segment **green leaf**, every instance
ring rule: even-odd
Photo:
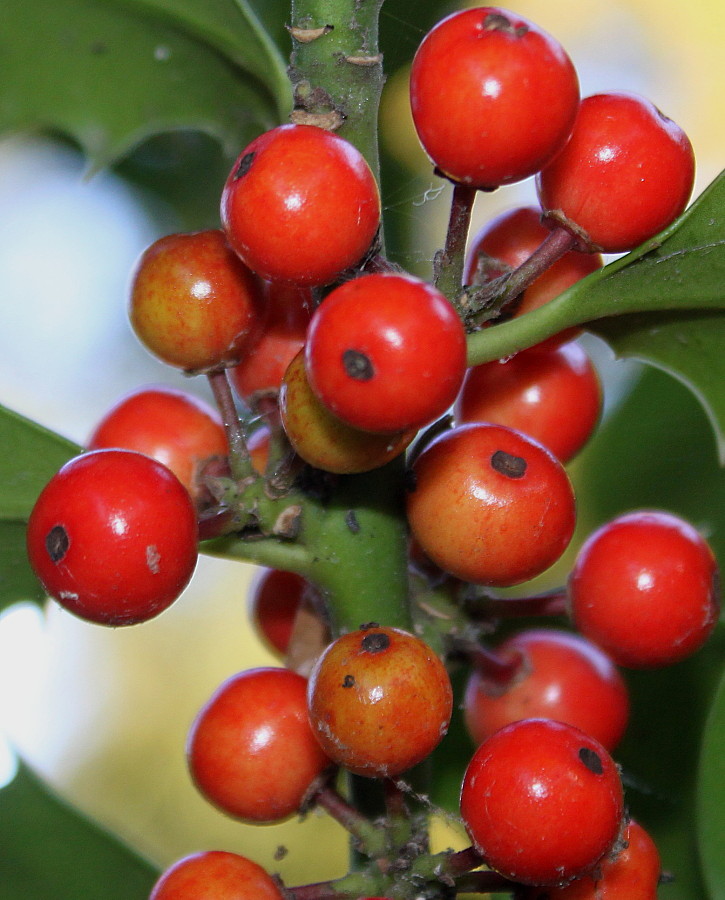
[[[721,311],[692,310],[683,312],[663,312],[656,317],[645,314],[635,314],[602,320],[593,324],[591,330],[606,340],[618,357],[636,358],[654,365],[677,378],[688,387],[700,402],[709,419],[714,432],[721,464],[725,464],[725,353],[725,314]]]
[[[725,672],[721,680],[710,710],[704,733],[698,780],[698,839],[704,877],[711,900],[723,900],[725,896],[725,755],[722,750],[725,745]]]
[[[101,897],[105,900],[146,900],[159,873],[152,865],[139,857],[127,847],[61,800],[25,766],[21,765],[15,779],[0,791],[0,858],[4,862],[0,893],[4,900],[23,900],[49,898],[53,900],[90,900]]]
[[[634,357],[655,364],[679,378],[694,392],[706,410],[716,431],[721,458],[725,462],[725,356],[722,352],[725,324],[725,171],[717,178],[677,221],[653,240],[587,277],[538,310],[469,336],[469,364],[505,357],[573,325],[583,324],[610,342],[617,355]]]
[[[0,407],[0,509],[0,610],[21,599],[42,600],[44,594],[28,563],[25,547],[25,524],[38,495],[47,482],[66,461],[79,453],[82,449],[71,442],[4,407]]]
[[[653,367],[643,367],[641,377],[571,467],[579,509],[580,525],[577,546],[592,529],[624,511],[639,508],[661,508],[686,518],[702,531],[717,555],[721,568],[725,562],[725,471],[719,466],[711,430],[701,406],[681,383]],[[725,625],[720,625],[702,650],[681,664],[657,670],[624,672],[633,699],[630,724],[621,746],[615,751],[615,759],[623,765],[627,785],[627,801],[634,815],[656,840],[665,869],[673,873],[676,881],[662,890],[662,898],[681,900],[707,896],[701,880],[707,877],[707,854],[714,856],[713,843],[698,845],[709,829],[723,827],[715,818],[715,802],[725,803],[724,783],[717,789],[709,822],[703,808],[703,780],[701,774],[698,801],[696,775],[703,739],[706,749],[710,741],[705,727],[715,690],[722,675],[725,652]],[[707,790],[716,791],[714,771]],[[712,744],[711,758],[723,749]]]
[[[201,130],[219,140],[231,158],[258,132],[276,124],[288,107],[290,90],[279,53],[244,0],[54,0],[5,0],[0,38],[0,131],[38,129],[59,131],[77,141],[95,167],[106,166],[155,133],[180,129]]]

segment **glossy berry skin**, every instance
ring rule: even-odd
[[[622,849],[616,849],[604,858],[593,875],[585,875],[565,886],[546,889],[533,888],[523,896],[521,900],[657,900],[661,869],[659,852],[652,838],[637,822],[630,820],[622,835]]]
[[[132,277],[129,314],[132,327],[140,341],[150,352],[169,365],[191,372],[206,371],[233,365],[241,359],[245,347],[261,325],[260,286],[249,270],[230,249],[221,230],[209,230],[194,233],[168,235],[155,242],[141,256]]]
[[[509,680],[496,679],[474,669],[467,684],[463,703],[465,722],[469,732],[476,743],[481,743],[498,729],[521,719],[542,718],[557,720],[575,726],[597,740],[610,752],[615,748],[624,733],[629,717],[629,697],[624,679],[609,657],[598,647],[579,635],[555,629],[536,628],[517,632],[498,646],[497,653],[504,659],[518,660],[518,668]]]
[[[337,417],[353,427],[371,432],[390,433],[420,427],[442,415],[454,401],[465,374],[466,352],[465,331],[457,313],[442,294],[429,284],[411,276],[395,274],[371,274],[349,281],[332,291],[314,313],[309,329],[305,350],[306,368],[311,387],[325,406]]]
[[[680,127],[661,113],[650,101],[633,94],[613,92],[594,95],[582,101],[571,138],[564,150],[537,177],[537,190],[542,210],[561,224],[573,223],[573,230],[585,247],[606,252],[621,252],[633,249],[666,227],[683,212],[693,189],[695,169],[694,154],[688,138]]]
[[[296,615],[308,586],[306,579],[296,573],[278,569],[262,568],[256,574],[249,593],[248,605],[252,621],[257,631],[276,653],[284,655],[289,645]]]
[[[578,79],[572,63],[560,44],[532,22],[497,6],[457,11],[441,21],[425,36],[414,57],[410,82],[412,116],[421,143],[436,167],[450,179],[488,189],[529,177],[543,167],[564,146],[573,125],[579,99]]]
[[[464,274],[464,283],[469,284],[490,280],[504,273],[507,267],[516,268],[523,264],[549,235],[549,229],[541,222],[541,209],[533,207],[518,207],[501,214],[483,225],[472,240],[468,249]],[[603,262],[600,254],[570,250],[542,273],[504,313],[504,317],[515,318],[546,304],[578,281],[602,266]],[[582,331],[574,326],[545,340],[540,346],[552,347],[572,339]],[[490,258],[483,271],[477,275],[480,253]],[[505,264],[497,268],[496,262]]]
[[[447,731],[452,711],[452,689],[445,666],[428,645],[413,635],[400,629],[372,626],[345,634],[330,644],[318,660],[310,676],[308,691],[309,717],[314,732],[323,749],[338,764],[359,775],[374,777],[395,777],[425,759],[438,744]]]
[[[260,335],[248,349],[240,363],[229,370],[230,380],[238,395],[247,405],[253,408],[259,398],[268,395],[276,395],[280,387],[287,367],[295,356],[303,347],[313,307],[310,289],[287,284],[265,282],[263,296],[265,311],[265,321]]]
[[[194,497],[198,491],[196,476],[202,463],[212,456],[228,456],[228,443],[219,413],[201,399],[180,389],[162,385],[153,385],[132,391],[117,402],[97,424],[87,442],[88,449],[117,448],[136,450],[155,459],[168,467]]]
[[[188,492],[168,468],[147,456],[130,450],[110,449],[90,452],[74,458],[60,469],[41,492],[30,515],[27,528],[27,547],[30,564],[46,591],[66,609],[87,621],[113,626],[141,623],[161,613],[179,596],[192,576],[197,560],[197,526],[195,509]]]
[[[148,900],[283,900],[283,895],[273,878],[259,865],[243,856],[225,851],[203,851],[180,859],[165,871],[156,883]]]
[[[263,278],[303,285],[322,285],[331,282],[342,272],[358,263],[368,250],[377,232],[380,218],[380,199],[376,181],[364,158],[353,145],[329,131],[309,125],[286,124],[264,133],[249,144],[238,157],[225,184],[221,199],[221,219],[231,245],[250,268]]]
[[[591,640],[603,647],[618,664],[634,668],[648,668],[672,664],[688,657],[704,644],[717,622],[719,610],[719,572],[713,552],[695,528],[677,516],[661,511],[644,510],[625,514],[610,521],[591,534],[578,553],[568,584],[570,609],[576,628]]]
[[[413,463],[407,496],[407,516],[413,535],[426,555],[443,570],[465,581],[494,586],[509,586],[528,580],[541,573],[557,560],[569,543],[575,525],[575,505],[572,487],[562,465],[547,449],[519,432],[498,425],[475,423],[456,427],[434,440]]]
[[[245,670],[224,682],[199,713],[190,731],[187,747],[188,764],[195,784],[205,798],[226,814],[243,821],[261,823],[282,821],[299,810],[313,782],[331,763],[312,734],[307,718],[306,679],[289,669],[269,667]]]
[[[572,459],[591,437],[599,420],[602,404],[602,391],[598,375],[586,351],[578,343],[571,342],[554,347],[538,345],[523,351],[506,360],[489,362],[469,369],[454,407],[455,423],[491,422],[519,430],[544,445],[564,464]]]
[[[551,885],[562,883],[591,871],[603,856],[611,850],[619,834],[623,815],[623,791],[617,767],[606,750],[595,740],[572,726],[545,719],[527,719],[505,726],[481,744],[470,762],[463,779],[460,803],[461,815],[472,842],[490,866],[510,879],[526,884]]]
[[[284,377],[279,397],[279,408],[286,435],[298,455],[309,464],[322,470],[337,474],[352,474],[370,471],[383,465],[401,454],[415,437],[416,431],[411,429],[393,434],[373,434],[350,426],[333,415],[321,402],[311,388],[307,376],[304,351],[300,351],[290,364]]]

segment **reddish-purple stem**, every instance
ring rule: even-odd
[[[233,476],[239,480],[248,477],[252,471],[250,457],[239,416],[234,401],[226,369],[208,372],[207,377],[222,419],[230,449],[230,465]]]
[[[564,588],[556,591],[536,596],[516,598],[499,598],[488,596],[467,595],[463,601],[466,612],[472,619],[483,620],[494,618],[510,618],[534,616],[557,616],[566,615],[568,611],[567,593]]]

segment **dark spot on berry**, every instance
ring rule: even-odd
[[[525,459],[521,457],[515,456],[499,449],[491,457],[491,465],[494,470],[507,477],[515,479],[523,477],[527,468],[527,464]]]
[[[279,861],[285,858],[289,851],[284,845],[279,845],[276,850],[274,854],[274,860]]]
[[[504,31],[518,38],[526,34],[529,29],[527,25],[523,24],[515,27],[509,18],[499,12],[494,13],[487,13],[484,18],[483,23],[483,31]]]
[[[348,528],[353,534],[357,534],[360,530],[360,525],[355,514],[354,510],[349,510],[346,514],[345,518],[345,522]]]
[[[359,381],[367,381],[372,379],[375,373],[371,361],[366,355],[359,351],[352,349],[346,349],[342,355],[342,361],[346,374],[352,378]]]
[[[51,559],[54,563],[58,563],[63,559],[69,547],[69,539],[66,531],[62,525],[55,525],[47,535],[45,541],[46,549]]]
[[[581,761],[590,771],[596,775],[602,775],[604,770],[600,756],[593,750],[587,747],[583,747],[578,750],[578,755]]]
[[[238,166],[233,176],[233,180],[237,180],[247,174],[250,169],[256,154],[252,150],[252,152],[245,154],[240,161]]]
[[[380,632],[373,632],[365,635],[361,642],[361,646],[364,651],[372,653],[377,653],[386,650],[390,645],[391,641],[387,634]]]
[[[355,683],[355,679],[353,675],[347,673],[344,677],[342,684],[342,688],[349,688],[353,687]]]

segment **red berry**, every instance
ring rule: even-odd
[[[309,464],[322,470],[338,474],[352,474],[370,471],[383,465],[401,454],[415,437],[416,431],[411,429],[393,434],[374,434],[354,428],[334,416],[311,389],[306,370],[304,352],[300,351],[290,364],[284,377],[279,397],[279,408],[286,435],[298,455]]]
[[[310,385],[322,402],[334,415],[353,427],[373,432],[391,433],[419,427],[442,415],[453,402],[465,373],[466,351],[465,330],[455,310],[442,294],[429,284],[407,275],[373,273],[345,283],[331,292],[316,310],[309,327],[305,355]]]
[[[304,285],[321,285],[332,281],[343,271],[357,264],[369,249],[379,226],[380,201],[377,183],[364,158],[353,145],[329,131],[309,125],[288,124],[272,129],[255,139],[240,154],[225,184],[221,200],[221,218],[231,245],[250,268],[264,278]]]
[[[305,592],[308,588],[308,581],[296,573],[277,569],[263,568],[257,572],[250,590],[248,603],[252,620],[257,630],[274,651],[280,654],[285,654],[289,645],[295,618]]]
[[[266,309],[266,317],[260,336],[246,351],[240,364],[229,370],[230,379],[240,398],[248,405],[254,407],[257,399],[268,394],[277,394],[288,365],[304,345],[307,329],[312,313],[311,289],[287,284],[266,282],[264,288],[264,297]]]
[[[415,636],[399,629],[371,625],[358,631],[347,633],[330,644],[318,660],[310,676],[308,694],[310,723],[321,746],[333,760],[356,774],[373,777],[394,777],[425,759],[438,744],[447,731],[452,711],[452,689],[445,666],[428,645]]]
[[[46,591],[65,608],[84,619],[101,624],[117,626],[145,621],[161,613],[179,596],[192,576],[197,560],[197,526],[195,510],[188,491],[165,466],[146,456],[130,450],[113,449],[88,452],[71,460],[57,472],[42,491],[30,515],[27,530],[27,546],[30,563]]]
[[[483,283],[504,273],[507,267],[516,268],[523,264],[548,236],[549,230],[541,221],[541,210],[533,207],[518,207],[496,217],[482,227],[472,240],[468,250],[463,283]],[[600,254],[570,250],[540,275],[510,307],[506,307],[503,315],[515,318],[546,304],[582,278],[601,267],[603,262]],[[542,342],[539,346],[552,347],[576,337],[582,329],[574,326]],[[485,254],[483,270],[477,278],[481,254]],[[496,262],[506,264],[499,267]]]
[[[608,252],[620,252],[632,249],[661,231],[684,211],[693,187],[695,168],[694,155],[689,139],[679,126],[665,116],[649,101],[636,95],[624,93],[604,93],[591,96],[582,101],[571,138],[563,151],[537,177],[538,198],[546,215],[571,228],[587,247]]]
[[[509,878],[526,884],[549,885],[562,883],[591,871],[612,848],[619,835],[623,811],[623,791],[617,767],[605,749],[595,740],[571,725],[544,719],[528,719],[506,726],[487,739],[476,751],[464,775],[460,802],[463,821],[474,845],[490,866]]]
[[[458,426],[435,439],[413,463],[407,499],[407,517],[414,536],[427,556],[443,570],[466,581],[497,586],[514,585],[540,574],[558,559],[570,541],[575,523],[575,505],[572,487],[562,465],[546,448],[520,433],[498,425],[477,423]]]
[[[621,848],[616,848],[602,860],[593,874],[583,876],[563,887],[548,888],[544,891],[534,888],[523,896],[521,900],[657,900],[661,872],[660,857],[655,843],[646,831],[635,821],[630,821],[622,835]]]
[[[130,304],[130,318],[133,329],[146,348],[167,364],[189,371],[211,370],[235,364],[261,324],[260,288],[254,277],[228,246],[223,233],[217,229],[195,233],[168,235],[155,242],[140,257],[132,281]]]
[[[213,456],[228,456],[228,445],[226,435],[218,412],[198,397],[176,388],[159,385],[140,388],[128,394],[112,407],[96,426],[88,441],[88,449],[117,448],[136,450],[161,462],[171,470],[194,497],[198,491],[196,477],[201,463]]]
[[[486,7],[455,12],[437,24],[423,40],[413,60],[410,85],[412,116],[422,145],[438,169],[453,180],[488,189],[529,177],[540,169],[561,149],[571,132],[579,100],[578,80],[573,64],[559,43],[529,20],[500,8]]]
[[[214,694],[198,715],[190,731],[187,749],[188,762],[194,782],[202,794],[220,810],[240,820],[251,822],[278,822],[299,811],[314,780],[331,764],[314,737],[307,718],[306,679],[291,670],[280,668],[258,668],[242,672],[228,679]]]
[[[618,664],[635,668],[644,668],[668,665],[688,657],[704,644],[717,622],[719,609],[719,577],[717,564],[712,550],[695,528],[678,517],[662,511],[636,511],[616,518],[596,530],[580,549],[569,580],[569,600],[575,625],[587,637],[604,648]]]
[[[207,851],[193,854],[178,861],[163,873],[152,890],[149,900],[283,900],[283,894],[275,881],[263,868],[245,857],[226,851]]]
[[[515,633],[497,648],[497,653],[504,659],[519,660],[515,673],[507,680],[496,679],[476,670],[472,672],[465,691],[464,712],[466,725],[476,743],[481,743],[498,729],[521,719],[542,718],[557,720],[575,726],[597,740],[610,752],[617,745],[625,730],[629,714],[629,699],[625,681],[609,657],[599,648],[581,636],[563,631],[540,628]]]
[[[586,443],[594,431],[601,412],[602,392],[598,375],[586,351],[578,343],[570,342],[556,347],[537,345],[506,360],[488,362],[469,369],[455,405],[456,423],[477,422],[491,422],[519,430],[544,445],[563,463],[568,462]]]

